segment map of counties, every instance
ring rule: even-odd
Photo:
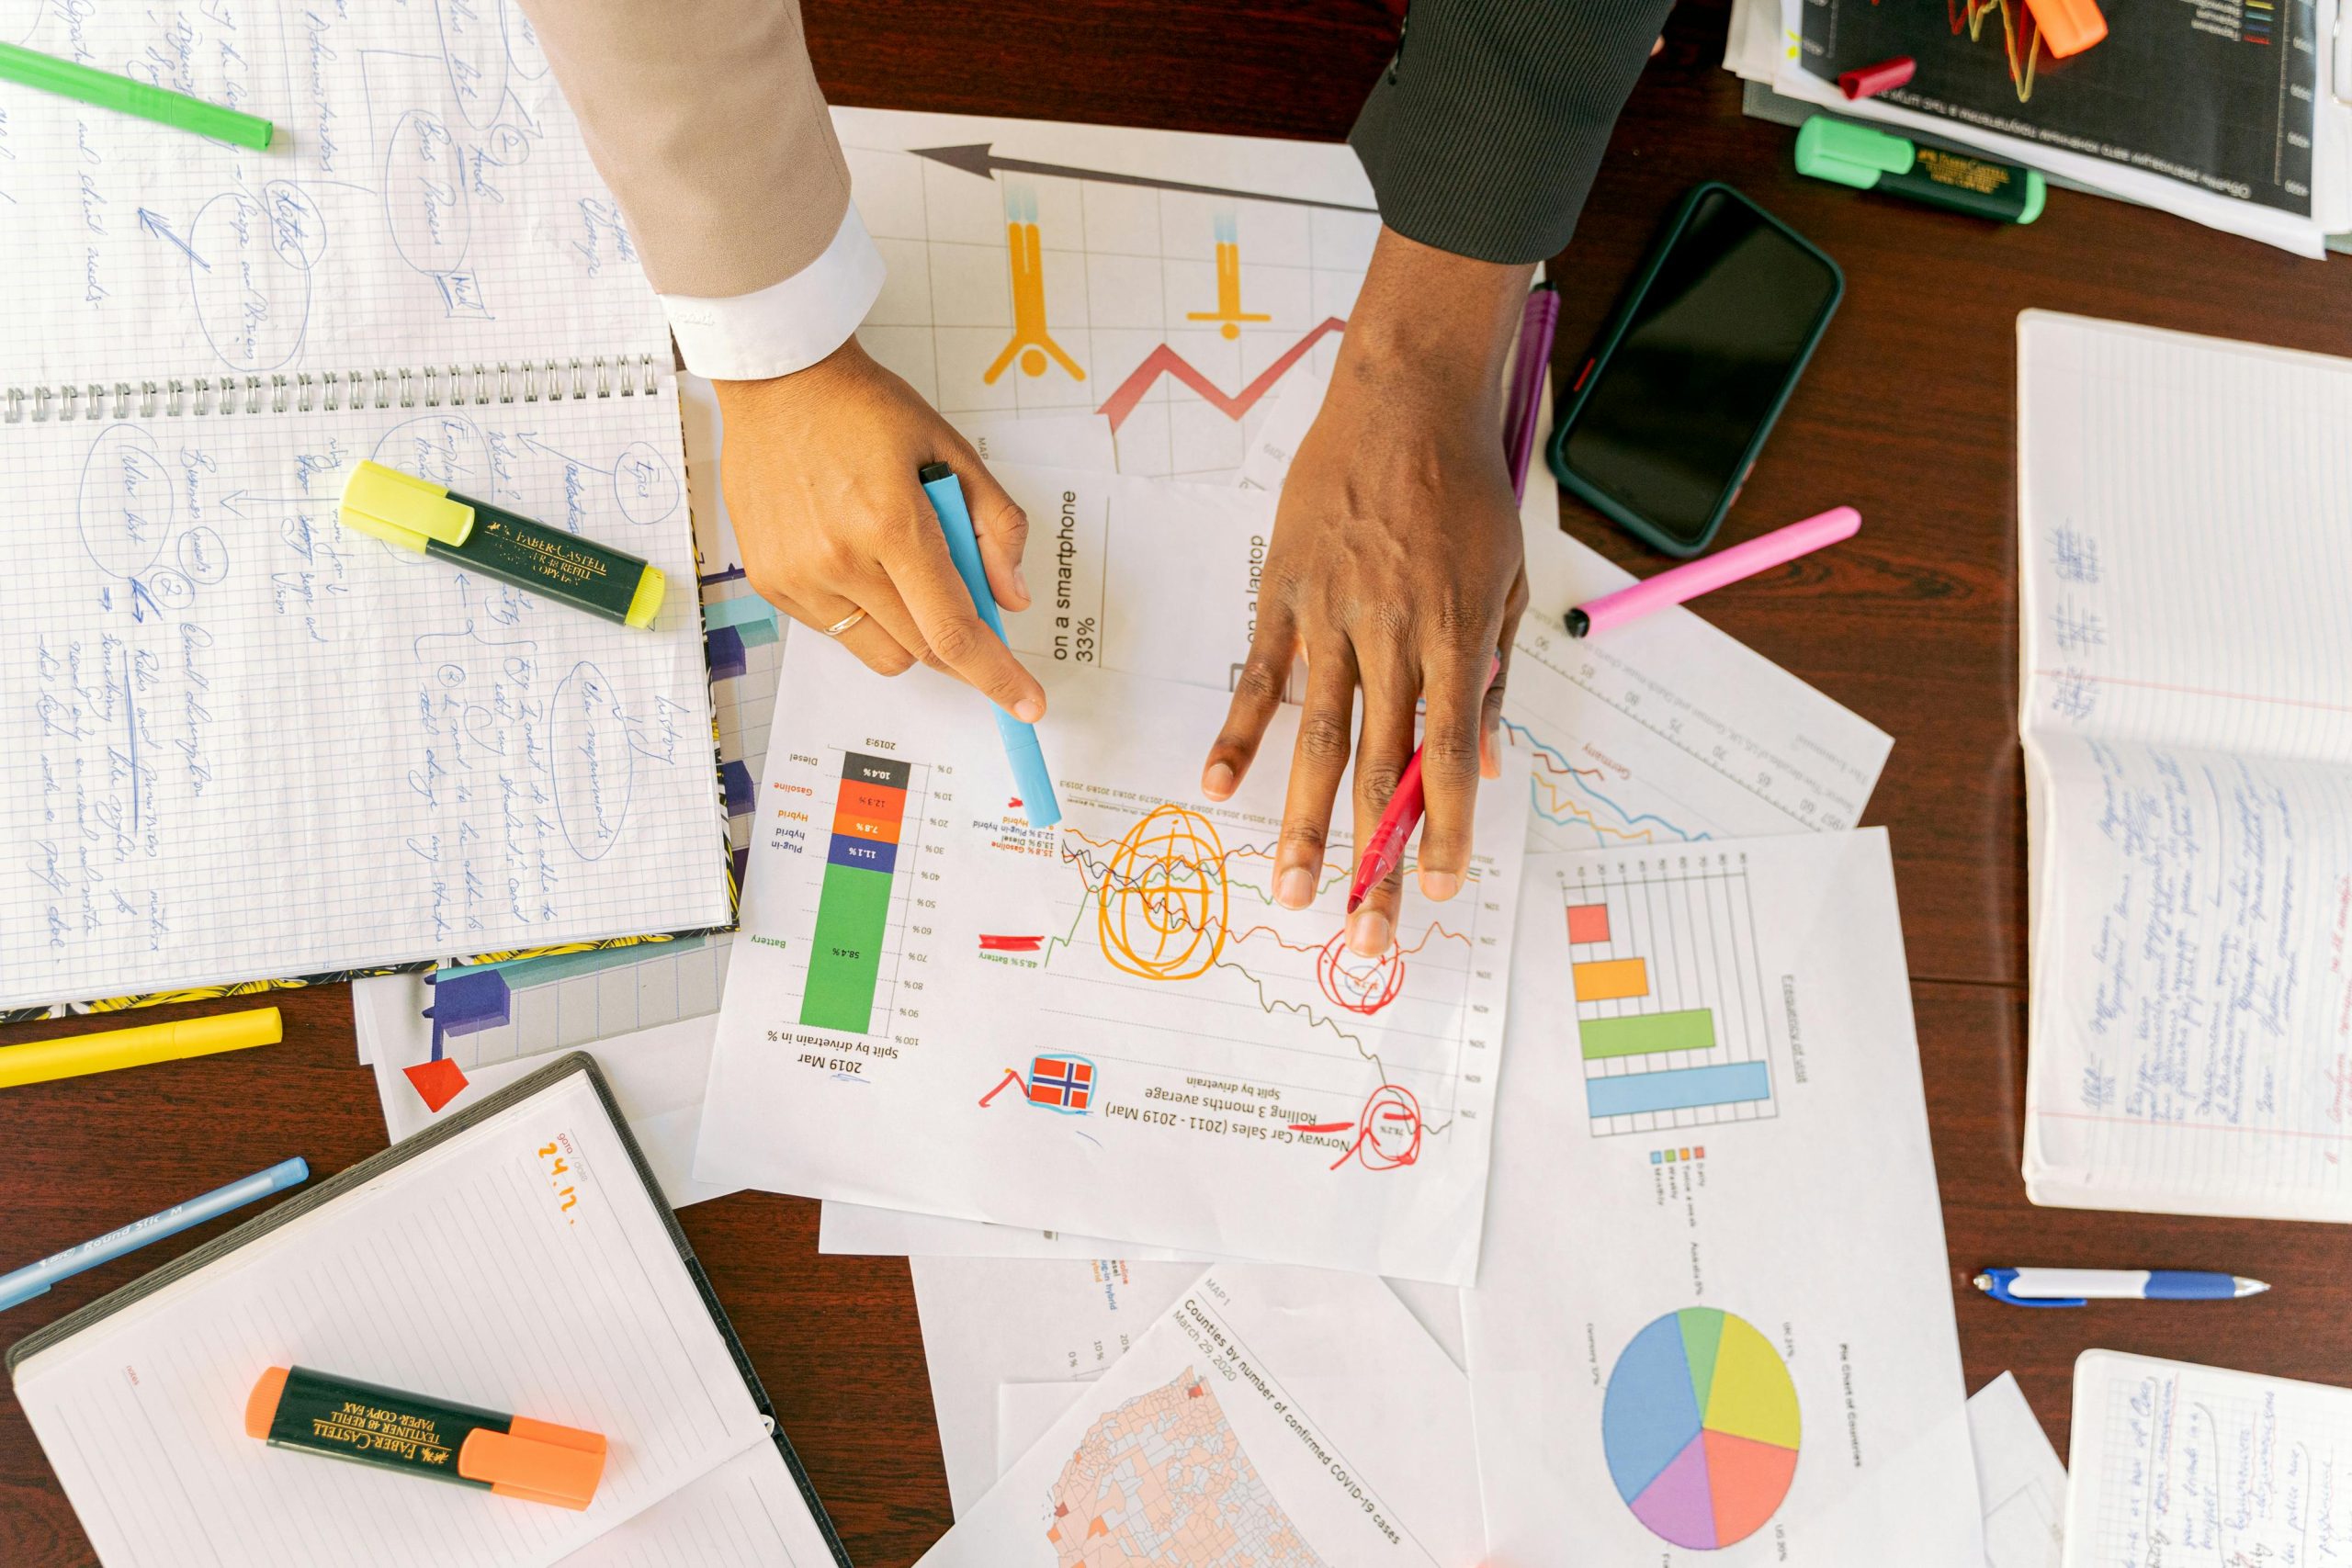
[[[1090,1428],[1052,1490],[1053,1525],[1046,1533],[1063,1568],[1327,1568],[1283,1511],[1244,1452],[1214,1395],[1190,1367],[1175,1381],[1119,1405]]]

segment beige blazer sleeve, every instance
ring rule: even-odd
[[[797,0],[520,0],[582,130],[594,164],[621,205],[651,285],[661,293],[714,298],[749,294],[792,276],[826,252],[850,204],[848,172],[807,54]]]

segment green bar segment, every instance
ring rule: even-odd
[[[1579,1026],[1581,1055],[1585,1060],[1609,1059],[1660,1052],[1706,1050],[1716,1043],[1711,1010],[1691,1010],[1610,1019],[1584,1020]]]
[[[892,884],[890,874],[828,863],[821,886],[800,1018],[802,1024],[859,1033],[869,1032]]]

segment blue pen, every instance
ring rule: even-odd
[[[953,561],[983,620],[1001,641],[1005,637],[1001,615],[988,581],[976,534],[958,479],[949,465],[933,462],[920,468],[918,477],[940,520]],[[1034,727],[997,707],[995,718],[1025,814],[1032,826],[1049,829],[1061,819],[1058,804]]]
[[[2264,1281],[2221,1273],[2188,1270],[2117,1270],[2055,1268],[1989,1269],[1974,1276],[1975,1287],[1998,1301],[2030,1308],[2080,1307],[2094,1299],[2194,1300],[2233,1300],[2260,1293],[2270,1288]]]
[[[294,1157],[258,1173],[130,1224],[41,1261],[0,1277],[0,1312],[46,1292],[54,1283],[307,1179],[309,1168],[303,1158]]]

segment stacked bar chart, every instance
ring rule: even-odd
[[[1595,1136],[1655,1132],[1760,1119],[1774,1114],[1768,1006],[1756,951],[1754,915],[1743,857],[1690,853],[1668,858],[1587,863],[1560,880],[1589,1122]]]
[[[893,887],[908,807],[912,766],[901,761],[850,752],[844,754],[814,921],[799,1021],[805,1025],[863,1034],[871,1029],[889,927]]]

